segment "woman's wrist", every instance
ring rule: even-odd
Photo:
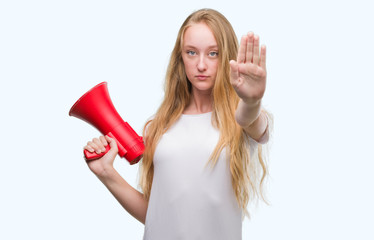
[[[101,180],[108,180],[118,173],[112,165],[108,165],[108,166],[103,167],[101,171],[99,172],[94,172],[95,175]]]
[[[245,128],[249,126],[258,118],[261,113],[261,101],[248,103],[244,101],[241,99],[237,108],[235,116],[238,123],[240,125]]]

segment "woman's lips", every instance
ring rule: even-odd
[[[208,77],[209,76],[203,75],[198,75],[195,77],[199,80],[206,80]]]

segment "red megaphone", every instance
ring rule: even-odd
[[[143,138],[136,133],[127,122],[124,122],[114,107],[109,95],[106,82],[102,82],[94,87],[77,100],[70,110],[68,115],[76,117],[87,122],[95,127],[103,134],[115,139],[118,146],[118,153],[120,157],[124,157],[128,160],[130,164],[135,164],[140,160],[144,151],[144,147]],[[106,151],[100,154],[92,153],[84,149],[84,155],[87,160],[93,160],[102,157],[105,153],[109,151],[110,147],[107,146]]]

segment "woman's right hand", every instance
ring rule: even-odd
[[[107,136],[100,136],[99,138],[95,138],[88,142],[86,146],[83,148],[90,152],[95,152],[99,154],[104,151],[105,151],[105,147],[109,144],[110,146],[110,150],[102,157],[98,159],[86,161],[91,171],[96,175],[100,177],[101,176],[105,176],[109,171],[113,170],[113,163],[116,156],[118,152],[118,148],[115,140]]]

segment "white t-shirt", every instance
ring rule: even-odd
[[[211,121],[212,112],[195,115],[183,115],[162,137],[156,148],[154,156],[154,172],[153,183],[146,218],[144,236],[144,240],[177,240],[181,239],[196,240],[237,240],[242,239],[242,211],[238,206],[232,186],[228,160],[225,155],[225,150],[222,151],[217,163],[214,168],[207,164],[210,156],[214,150],[219,138],[219,131],[212,126]],[[250,139],[251,155],[257,144],[254,140]]]

